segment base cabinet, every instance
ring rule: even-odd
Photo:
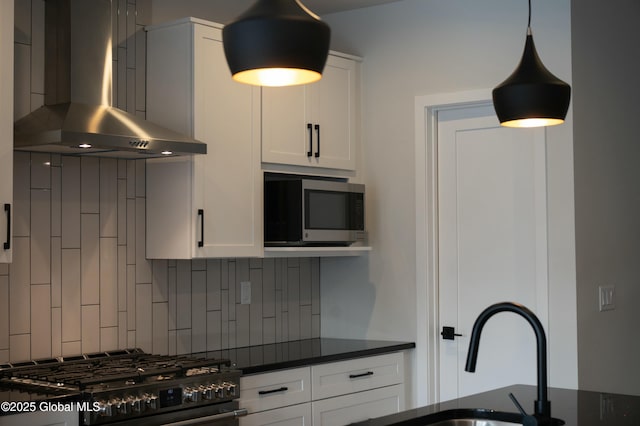
[[[313,402],[312,405],[312,417],[314,426],[327,426],[346,425],[352,423],[400,412],[405,406],[404,385],[393,385],[364,392],[360,392]]]
[[[343,426],[354,422],[396,413],[405,409],[404,365],[404,353],[394,353],[315,365],[299,368],[245,376],[241,378],[241,387],[240,407],[248,409],[249,415],[240,419],[240,426],[286,425],[291,426],[309,425],[318,426]]]

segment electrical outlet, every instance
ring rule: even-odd
[[[599,286],[599,311],[615,310],[615,286],[611,285],[606,286]]]
[[[241,295],[240,293],[241,304],[251,304],[251,282],[247,281],[240,282],[241,286]]]

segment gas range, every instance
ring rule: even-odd
[[[40,395],[78,394],[78,402],[75,406],[79,413],[81,425],[122,425],[135,424],[144,418],[144,424],[170,424],[177,421],[185,425],[183,419],[208,418],[210,423],[217,419],[224,419],[226,424],[237,424],[229,421],[247,413],[236,405],[240,394],[239,383],[240,371],[232,369],[228,359],[209,359],[186,356],[169,356],[148,354],[139,349],[122,350],[12,364],[0,365],[0,386]]]

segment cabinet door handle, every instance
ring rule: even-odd
[[[200,232],[200,239],[197,244],[199,248],[204,246],[204,210],[199,208],[197,213],[200,218],[200,227],[201,225]]]
[[[317,133],[317,149],[315,155],[316,159],[320,157],[320,126],[321,125],[317,124],[315,125],[315,129]]]
[[[7,238],[3,246],[4,250],[9,250],[11,247],[11,204],[7,203],[5,204],[4,205],[4,209],[6,213],[7,217]]]
[[[309,148],[307,152],[307,157],[311,157],[312,156],[313,146],[313,128],[312,123],[307,123],[308,134],[309,138]]]
[[[284,392],[288,390],[288,387],[284,387],[284,386],[277,389],[267,390],[259,391],[258,394],[260,395],[264,395],[281,392]]]
[[[350,373],[349,378],[352,379],[363,377],[370,376],[374,375],[374,372],[370,371],[366,371],[368,372],[357,374],[351,374]]]

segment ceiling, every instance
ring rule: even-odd
[[[178,2],[174,0],[153,0],[152,10],[154,23],[165,22],[185,16],[192,16],[225,24],[229,23],[251,6],[257,0],[182,0]],[[317,15],[322,16],[328,14],[395,2],[400,0],[298,0]]]
[[[400,0],[302,0],[302,3],[316,14],[321,15],[366,7],[395,2]]]

